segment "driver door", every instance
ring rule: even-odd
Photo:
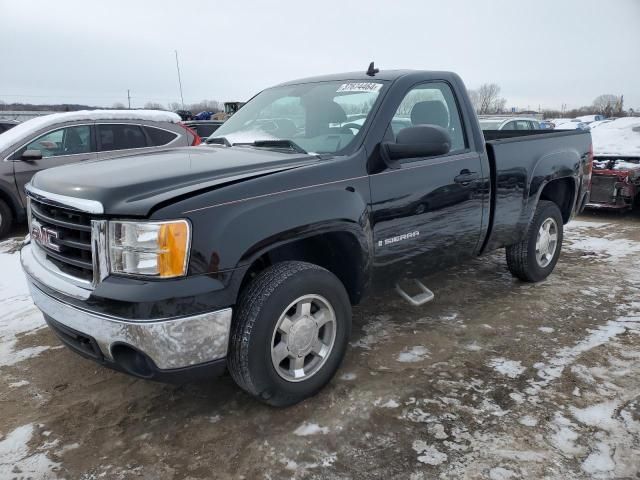
[[[482,230],[483,203],[485,196],[480,154],[471,149],[462,126],[461,118],[452,89],[445,82],[428,82],[414,87],[408,91],[389,125],[388,136],[394,140],[399,130],[418,125],[434,125],[444,128],[451,137],[451,149],[447,154],[401,160],[397,169],[388,168],[370,176],[374,245],[374,282],[382,287],[404,278],[422,277],[476,254]]]

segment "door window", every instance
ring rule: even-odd
[[[148,126],[145,126],[144,128],[151,141],[151,144],[155,146],[161,146],[166,145],[174,140],[178,136],[176,133],[172,132],[166,130]]]
[[[81,125],[58,129],[47,133],[33,140],[18,152],[16,158],[18,158],[27,150],[40,150],[43,158],[65,155],[71,155],[91,152],[91,134],[89,125]]]
[[[463,129],[461,119],[453,93],[449,85],[441,82],[433,82],[419,85],[411,89],[403,99],[391,122],[391,128],[395,137],[403,128],[424,124],[432,124],[447,129],[452,139],[451,153],[462,151],[468,146]]]
[[[100,151],[110,151],[127,149],[142,148],[147,146],[146,138],[140,126],[136,125],[122,124],[100,124],[98,127],[98,137],[100,144]]]
[[[519,120],[515,122],[516,124],[515,130],[529,130],[531,129],[529,121],[523,120]]]

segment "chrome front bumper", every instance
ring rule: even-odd
[[[25,245],[21,252],[21,258],[34,303],[44,314],[60,324],[94,339],[107,360],[114,361],[113,347],[117,345],[129,346],[145,354],[154,362],[158,369],[167,370],[188,367],[224,358],[227,354],[232,314],[232,308],[186,317],[139,321],[99,314],[67,304],[42,291],[32,280],[33,278],[58,291],[61,282],[65,283],[63,278],[59,278],[34,259],[31,245]],[[50,285],[46,279],[57,281]]]

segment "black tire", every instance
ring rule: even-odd
[[[13,214],[10,207],[8,206],[6,202],[0,199],[0,239],[4,238],[9,232],[12,226],[13,222]]]
[[[295,404],[315,394],[331,380],[344,357],[351,331],[351,307],[348,295],[343,285],[337,277],[327,270],[316,265],[297,261],[289,261],[276,264],[259,273],[241,293],[233,318],[228,358],[228,367],[232,377],[239,387],[268,405],[281,407]],[[302,296],[311,294],[319,295],[328,301],[334,311],[336,320],[335,342],[327,358],[317,372],[305,380],[295,382],[286,380],[279,375],[271,359],[271,346],[275,328],[280,317],[291,303]]]
[[[544,200],[540,200],[533,218],[529,226],[527,234],[525,238],[522,242],[506,247],[506,253],[507,265],[512,275],[526,282],[538,282],[546,278],[553,270],[558,260],[561,250],[563,238],[563,221],[561,212],[558,206],[553,202]],[[536,243],[539,230],[541,226],[547,219],[552,219],[556,222],[557,230],[557,243],[554,254],[550,262],[546,266],[542,267],[538,262],[536,255]]]

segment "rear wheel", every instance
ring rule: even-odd
[[[13,216],[12,212],[10,208],[6,202],[0,199],[0,238],[4,238],[9,232],[11,228],[13,221]]]
[[[228,360],[229,369],[233,378],[240,387],[263,402],[276,406],[292,405],[316,393],[332,378],[344,357],[351,328],[351,308],[349,298],[340,280],[324,268],[304,262],[293,261],[276,264],[260,273],[241,294],[233,322]]]
[[[507,265],[512,275],[526,282],[537,282],[543,280],[553,271],[560,254],[563,237],[563,222],[560,210],[556,204],[550,201],[540,200],[524,241],[506,248]]]

